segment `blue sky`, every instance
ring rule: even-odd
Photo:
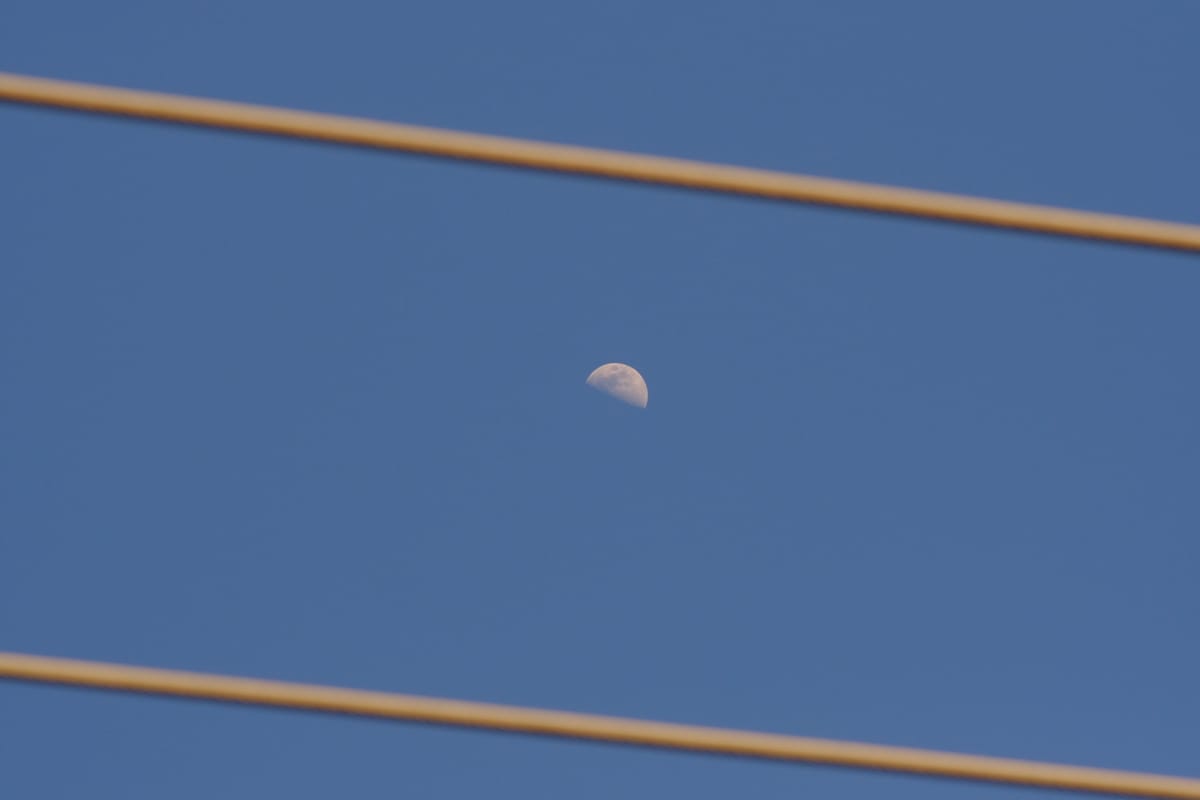
[[[1197,775],[1198,527],[1200,264],[1195,257],[0,106],[0,649],[1172,773]],[[1197,5],[1183,2],[534,3],[9,2],[0,13],[0,70],[1197,222]],[[0,685],[0,782],[13,797],[684,797],[983,798],[1034,792],[14,685]],[[634,364],[650,384],[650,407],[632,410],[586,388],[587,373],[608,360]]]

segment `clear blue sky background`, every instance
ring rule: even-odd
[[[0,649],[1183,774],[1199,774],[1198,615],[1200,261],[1197,257],[699,195],[3,106],[0,140]],[[484,3],[7,1],[0,10],[0,68],[4,70],[1198,222],[1200,6],[1192,2]],[[6,684],[0,686],[0,793],[14,798],[411,797],[966,798],[1040,796],[1033,792]],[[651,387],[647,410],[625,408],[583,385],[590,369],[612,359],[636,365]]]

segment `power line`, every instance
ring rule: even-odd
[[[1200,800],[1200,780],[1187,778],[811,738],[399,694],[0,652],[0,678],[71,686],[433,724],[780,761],[797,762],[976,781],[1136,797]]]
[[[302,111],[48,79],[0,72],[0,101],[217,128],[541,170],[905,216],[1177,250],[1200,252],[1200,225],[1194,225],[1036,205],[678,159],[548,143]]]

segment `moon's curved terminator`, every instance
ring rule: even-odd
[[[637,370],[625,364],[613,362],[605,364],[595,369],[588,377],[586,383],[593,388],[606,393],[628,404],[644,409],[648,402],[648,389],[645,380]]]

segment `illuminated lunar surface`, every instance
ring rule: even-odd
[[[588,377],[586,382],[590,386],[630,405],[644,409],[648,402],[648,388],[642,376],[636,369],[621,363],[609,363],[596,368]]]

